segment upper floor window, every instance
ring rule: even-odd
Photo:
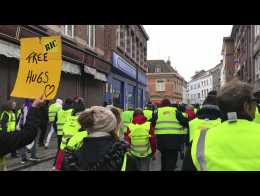
[[[64,25],[63,34],[72,38],[74,37],[74,25]]]
[[[257,55],[255,59],[255,68],[256,80],[260,79],[260,55]]]
[[[133,60],[134,58],[135,60],[136,54],[136,44],[135,37],[133,33],[131,33],[131,38],[132,48],[132,52],[131,50],[132,54],[133,55],[131,55]]]
[[[259,35],[260,37],[260,25],[255,25],[255,40]]]
[[[156,91],[165,91],[165,81],[163,80],[157,80],[156,83]]]
[[[125,51],[126,41],[126,26],[124,25],[120,25],[119,29],[118,38],[117,36],[118,42],[118,46]]]
[[[127,29],[126,44],[126,51],[130,56],[131,54],[132,46],[132,42],[130,29]]]
[[[95,25],[87,25],[87,39],[86,37],[87,45],[88,47],[93,49],[94,47],[95,49]]]
[[[138,64],[140,61],[140,52],[139,49],[140,51],[139,41],[137,37],[136,40],[136,60]]]
[[[155,70],[156,73],[160,73],[161,72],[161,68],[160,67],[156,67]]]

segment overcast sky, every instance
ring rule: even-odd
[[[147,58],[149,60],[162,59],[166,61],[170,55],[171,64],[173,68],[176,68],[179,73],[184,77],[186,81],[190,81],[191,76],[193,76],[195,72],[203,69],[207,70],[214,67],[219,63],[222,58],[221,54],[222,44],[223,37],[230,36],[232,25],[144,25],[145,30],[149,36]]]

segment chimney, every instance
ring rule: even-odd
[[[167,61],[166,64],[170,66],[171,66],[170,56],[169,56]]]

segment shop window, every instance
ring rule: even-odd
[[[63,35],[73,38],[74,36],[74,25],[64,25],[63,32],[62,31]]]
[[[127,99],[128,107],[135,108],[135,87],[131,85],[128,85],[128,90]]]
[[[117,107],[123,108],[123,83],[121,81],[117,80],[113,80],[112,89],[112,95],[113,101],[113,105]]]
[[[87,39],[86,37],[87,45],[88,47],[94,49],[95,47],[95,25],[87,25]]]
[[[138,107],[142,108],[143,102],[143,96],[142,89],[138,89]]]

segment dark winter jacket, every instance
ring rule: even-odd
[[[35,138],[37,134],[37,127],[39,126],[40,122],[39,109],[35,108],[31,108],[28,114],[27,118],[26,123],[21,131],[15,131],[11,133],[4,132],[0,132],[0,157],[5,155],[11,152],[21,148],[31,143]]]
[[[47,124],[49,119],[48,118],[48,107],[49,107],[47,103],[44,103],[44,105],[43,103],[39,109],[41,116],[41,125],[43,125]]]
[[[82,146],[79,150],[75,151],[71,151],[65,148],[64,155],[63,166],[62,166],[65,171],[79,171],[83,170],[88,171],[120,171],[123,163],[124,156],[129,146],[125,142],[119,141],[118,142],[111,136],[105,136],[101,137],[89,137],[85,138]]]
[[[202,108],[197,111],[197,118],[202,119],[216,120],[218,118],[222,118],[222,115],[220,110],[218,106],[214,105],[203,105]],[[183,163],[182,170],[191,171],[196,171],[196,169],[193,163],[191,156],[191,145],[193,144],[190,144],[187,149]]]
[[[184,142],[188,141],[188,139],[187,135],[183,134],[159,134],[161,135],[156,135],[157,141],[157,148],[161,151],[167,150],[169,149],[180,150]],[[176,112],[176,117],[177,119],[183,127],[188,129],[189,128],[188,123],[189,122],[187,118],[183,116],[182,112],[181,111],[177,109]],[[155,128],[156,125],[156,122],[158,118],[158,113],[155,113],[153,116],[152,120],[152,124]]]

